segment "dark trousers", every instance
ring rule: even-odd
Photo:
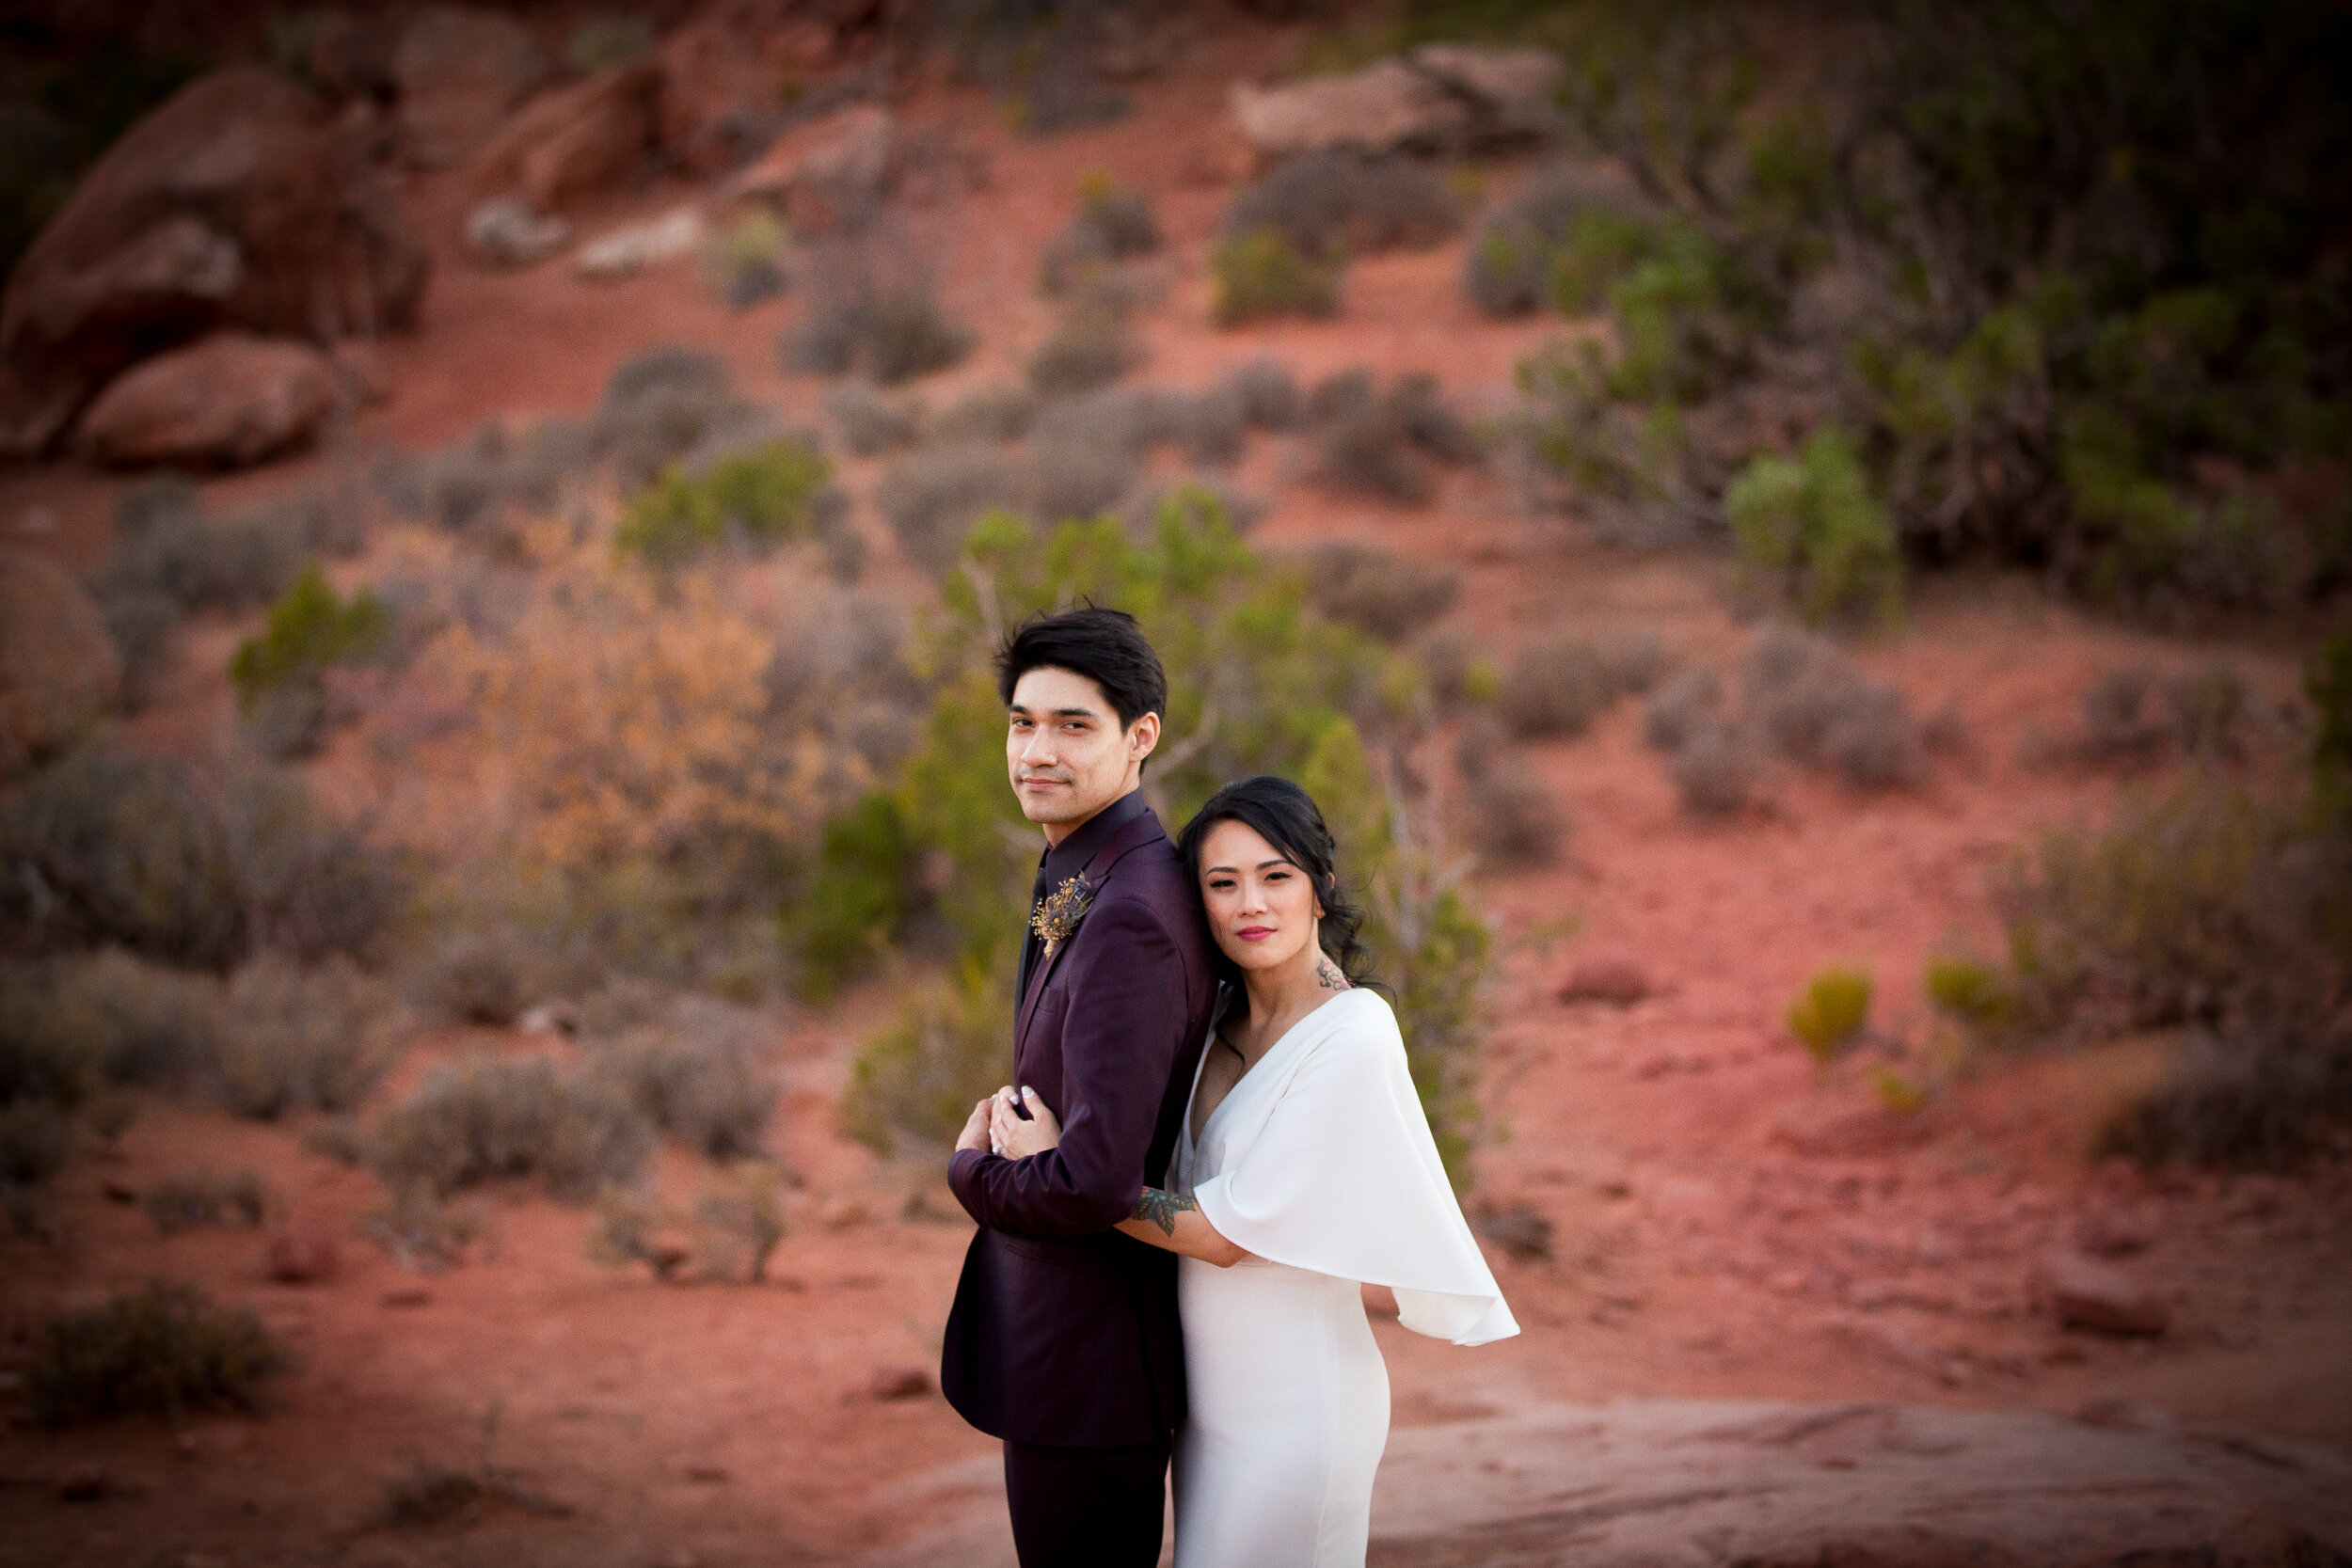
[[[1055,1447],[1005,1441],[1004,1465],[1012,1528],[1021,1568],[1155,1568],[1161,1547],[1166,1481],[1171,1444],[1165,1438],[1153,1443],[1119,1447]]]

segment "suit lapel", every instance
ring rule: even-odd
[[[1100,884],[1107,879],[1120,859],[1137,847],[1166,836],[1154,815],[1145,810],[1124,826],[1090,858],[1080,873]],[[1023,996],[1016,1024],[1016,1065],[1019,1059],[1038,1002],[1063,956],[1084,934],[1083,921],[1081,927],[1049,955],[1041,952],[1032,970],[1028,986]]]

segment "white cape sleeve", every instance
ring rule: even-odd
[[[1413,1084],[1393,1013],[1376,993],[1359,990],[1333,999],[1299,1027],[1315,1033],[1299,1042],[1288,1082],[1265,1107],[1260,1126],[1225,1128],[1224,1142],[1238,1154],[1192,1191],[1201,1212],[1220,1234],[1258,1258],[1313,1272],[1392,1288],[1404,1327],[1462,1345],[1477,1345],[1519,1332],[1454,1196]]]

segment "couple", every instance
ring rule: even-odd
[[[1386,1370],[1367,1321],[1359,1282],[1392,1290],[1404,1327],[1469,1346],[1518,1332],[1449,1188],[1388,1002],[1360,984],[1367,958],[1334,865],[1334,843],[1312,800],[1290,782],[1263,776],[1226,785],[1171,844],[1138,791],[1167,702],[1163,667],[1130,615],[1091,607],[1028,622],[997,656],[1011,786],[1046,838],[1015,1005],[1015,1085],[974,1108],[949,1165],[954,1193],[977,1223],[946,1334],[941,1386],[966,1420],[1002,1440],[1012,1528],[1023,1567],[1152,1568],[1160,1552],[1165,1479],[1173,1449],[1178,1568],[1360,1568],[1390,1410]]]

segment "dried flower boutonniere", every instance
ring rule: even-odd
[[[1069,878],[1039,903],[1031,917],[1030,927],[1041,940],[1044,956],[1050,960],[1061,944],[1069,939],[1090,908],[1097,890],[1082,873]]]

